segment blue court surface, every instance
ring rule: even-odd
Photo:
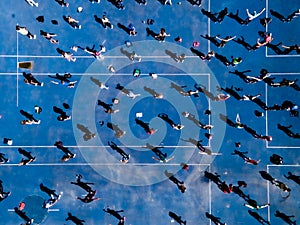
[[[299,54],[282,46],[293,46],[300,43],[297,33],[300,22],[297,11],[300,7],[300,2],[293,0],[258,0],[254,1],[226,0],[203,0],[200,7],[192,0],[172,0],[172,5],[156,0],[147,0],[147,4],[139,4],[137,0],[123,0],[125,8],[119,9],[113,0],[103,0],[99,3],[86,0],[68,0],[69,7],[61,7],[58,0],[36,0],[38,7],[31,6],[24,0],[1,0],[0,5],[2,10],[0,61],[1,92],[0,151],[8,161],[1,160],[0,176],[4,193],[11,192],[9,196],[0,202],[0,216],[2,225],[25,224],[69,224],[104,225],[117,224],[140,225],[193,224],[233,224],[237,225],[271,224],[275,225],[300,223],[300,209],[299,180],[287,179],[288,173],[299,176],[300,126],[298,113],[300,82]],[[87,191],[71,183],[76,181],[78,173],[82,175],[82,181],[91,183],[92,190],[97,190],[95,197],[102,198],[88,203],[82,203],[77,197],[85,198]],[[41,183],[62,196],[49,210],[41,207],[50,197],[39,188]],[[205,35],[212,37],[237,36],[223,47],[206,39]],[[82,49],[94,46],[99,51],[100,45],[106,48],[101,58],[96,59]],[[42,85],[32,85],[24,82],[23,72],[32,74]],[[261,44],[268,33],[272,33],[273,41],[256,49],[250,49],[259,40]],[[27,158],[19,153],[20,148],[30,153],[34,160],[26,165],[20,165],[20,161]],[[16,25],[27,28],[36,38],[31,39],[16,31]],[[82,29],[75,29],[62,18],[69,15],[78,22]],[[204,176],[206,172],[220,174],[218,185]],[[60,43],[52,43],[40,34],[40,30],[57,35],[52,38]],[[262,14],[245,25],[248,9],[251,14],[258,13],[265,8]],[[114,28],[105,28],[101,24],[102,14],[107,16]],[[267,206],[260,209],[252,209],[244,205],[250,199],[255,200],[258,206]],[[75,61],[69,61],[58,52],[56,48],[74,55]],[[155,40],[162,27],[168,35],[164,41]],[[71,75],[63,86],[55,73]],[[104,212],[107,207],[116,211],[121,210],[119,218]],[[284,161],[276,164],[269,159],[274,154],[280,155]],[[217,54],[210,61],[200,59],[212,50]],[[223,20],[214,21],[226,6],[228,11]],[[233,193],[224,193],[225,183],[235,186]],[[264,171],[271,175],[273,184],[262,177],[259,171]],[[243,61],[236,65],[226,65],[239,56]],[[129,23],[134,25],[137,35],[129,35]],[[265,70],[269,73],[267,79],[255,79]],[[243,162],[250,159],[259,160],[258,166]],[[32,114],[38,124],[20,124],[27,116],[27,122],[33,123]],[[153,159],[158,157],[160,149],[160,157],[170,159],[163,163]],[[69,213],[83,221],[67,220]],[[25,203],[25,209],[14,212],[21,202]],[[247,152],[244,156],[232,155],[233,151]],[[62,151],[53,145],[59,141],[63,143]],[[263,18],[272,18],[264,27],[261,23]],[[186,188],[183,194],[179,189],[182,180]],[[63,122],[58,120],[59,114],[69,118]],[[283,192],[283,183],[290,188],[289,192]],[[237,188],[241,181],[247,182],[247,186]],[[209,220],[208,213],[221,219]],[[219,99],[225,94],[231,95],[227,100]],[[24,62],[31,62],[31,68],[24,67]],[[61,161],[65,153],[70,160]],[[210,129],[202,129],[204,125],[214,126]],[[285,221],[282,215],[293,216]],[[259,117],[255,114],[255,110],[263,114]],[[36,106],[43,110],[38,114]],[[211,12],[209,17],[202,12]],[[113,144],[119,147],[114,151]],[[176,41],[180,36],[182,41]]]

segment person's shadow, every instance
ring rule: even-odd
[[[86,142],[87,141],[95,137],[96,135],[96,134],[91,132],[88,128],[81,124],[77,124],[77,128],[84,133],[83,138]]]
[[[233,41],[241,45],[247,50],[249,51],[253,50],[253,46],[248,43],[245,41],[243,36],[240,37],[242,38],[234,39]]]
[[[158,34],[153,31],[149,28],[146,28],[147,36],[150,36],[154,38],[155,39],[157,38],[155,38]]]
[[[228,15],[228,17],[233,19],[237,21],[239,24],[244,25],[245,24],[245,20],[238,16],[239,10],[237,10],[236,14],[233,14],[231,11]]]
[[[131,60],[132,60],[132,55],[134,54],[127,51],[123,48],[120,48],[120,50],[121,54],[125,55],[127,57]]]
[[[219,115],[221,120],[228,124],[230,126],[236,128],[236,123],[231,120],[226,116],[225,115],[220,113]]]
[[[124,25],[120,23],[117,24],[118,28],[119,28],[123,30],[129,35],[130,35],[130,29]]]
[[[217,13],[212,13],[204,9],[201,9],[202,14],[206,16],[213,22],[214,22],[214,23],[218,21],[216,17]]]
[[[180,139],[183,141],[188,142],[196,146],[196,148],[199,143],[200,142],[195,139],[191,138],[190,138],[186,140],[184,139]],[[209,155],[213,154],[212,153],[212,152],[209,148],[203,147],[205,149],[204,153],[208,154]],[[203,153],[201,152],[203,151],[199,152],[199,153]]]
[[[283,22],[287,22],[286,18],[281,14],[278,12],[274,10],[270,9],[270,14],[278,19]]]
[[[96,15],[94,15],[94,18],[96,22],[100,24],[105,28],[104,24],[103,23],[101,18],[100,18]]]
[[[99,86],[99,88],[103,87],[104,83],[99,80],[94,78],[95,77],[90,77],[90,80],[98,86]]]
[[[231,64],[229,60],[224,56],[220,54],[216,53],[215,56],[215,58],[219,60],[221,62],[226,66],[229,66]]]
[[[163,98],[163,94],[156,92],[155,90],[148,87],[144,86],[144,90],[150,94],[155,98]]]
[[[177,54],[166,49],[165,52],[168,56],[169,56],[176,62],[178,62],[178,58]]]
[[[203,58],[205,57],[205,54],[196,49],[192,47],[190,49],[192,53],[193,53],[198,56],[198,57],[202,59]]]

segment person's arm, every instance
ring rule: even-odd
[[[265,10],[265,8],[263,8],[259,13],[254,16],[257,17],[261,15]]]
[[[248,9],[246,9],[246,12],[249,18],[253,18],[253,17],[252,13],[251,15]]]
[[[290,49],[292,47],[288,46],[282,45],[280,46],[286,49]]]

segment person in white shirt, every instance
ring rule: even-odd
[[[36,39],[36,35],[34,35],[31,33],[29,31],[26,27],[22,27],[18,25],[16,25],[16,31],[22,35],[26,36],[31,39]]]
[[[254,19],[260,16],[265,10],[265,8],[264,8],[258,13],[255,11],[253,11],[253,14],[250,13],[248,9],[246,9],[247,14],[248,16],[245,21],[246,26],[248,24]]]

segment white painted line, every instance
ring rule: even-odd
[[[179,164],[171,163],[173,164],[165,163],[129,163],[125,164],[119,163],[32,163],[25,166],[168,166],[180,166],[180,164]],[[208,166],[211,164],[187,164],[190,166]],[[1,164],[1,166],[20,166],[17,164]]]
[[[300,167],[300,165],[298,164],[282,164],[278,165],[272,164],[267,164],[267,168],[272,167]]]
[[[59,209],[48,209],[49,212],[58,212],[61,210]],[[8,212],[13,212],[16,210],[12,209],[8,209]]]
[[[269,146],[268,144],[267,148],[270,149],[279,149],[283,148],[288,149],[300,149],[300,146]]]

